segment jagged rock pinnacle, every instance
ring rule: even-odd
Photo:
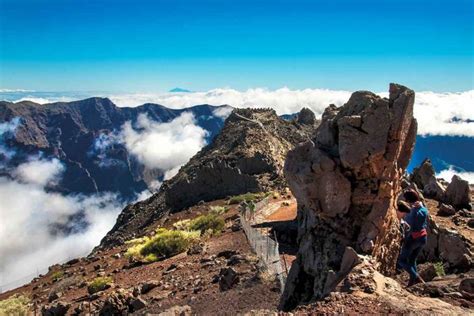
[[[370,92],[360,91],[353,93],[348,102],[342,107],[329,106],[325,111],[320,125],[313,140],[302,145],[289,152],[285,165],[285,173],[290,187],[298,202],[298,229],[299,249],[296,261],[292,265],[280,306],[284,310],[292,309],[299,303],[321,298],[331,291],[330,285],[342,275],[338,275],[345,247],[352,247],[359,253],[372,255],[378,260],[381,271],[389,271],[394,267],[398,251],[398,232],[394,208],[400,185],[400,180],[412,154],[416,135],[416,121],[413,117],[414,91],[396,84],[390,84],[390,99],[382,98]]]

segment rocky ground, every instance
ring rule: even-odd
[[[18,289],[0,294],[0,300],[18,293],[34,298],[32,310],[57,311],[49,315],[62,315],[59,309],[67,307],[67,315],[76,315],[97,312],[109,315],[104,311],[123,308],[129,312],[135,310],[136,314],[154,313],[158,314],[173,309],[189,314],[212,314],[231,315],[240,314],[259,315],[286,314],[277,311],[280,292],[279,284],[267,273],[250,247],[237,219],[239,207],[234,204],[224,216],[227,228],[219,236],[208,238],[201,243],[202,248],[193,253],[184,253],[162,261],[147,264],[131,261],[124,256],[127,246],[122,246],[95,253],[94,255],[51,267],[49,273]],[[438,276],[432,263],[424,263],[419,266],[423,277],[430,282],[404,290],[407,279],[405,273],[390,279],[375,271],[373,262],[363,258],[360,267],[356,267],[334,292],[320,301],[299,306],[292,313],[296,315],[304,315],[316,312],[327,314],[404,314],[414,311],[427,313],[469,313],[473,308],[473,290],[474,274],[472,270],[458,275]],[[272,199],[257,217],[264,223],[292,221],[296,215],[295,201],[287,198]],[[436,215],[438,208],[436,200],[426,199],[432,215],[440,228],[454,229],[467,239],[472,239],[474,230],[462,221],[454,220],[455,216],[443,217]],[[195,206],[170,216],[163,226],[170,228],[178,221],[207,213],[211,206],[227,204],[224,199]],[[96,294],[88,295],[86,284],[98,276],[112,276],[113,286]],[[285,254],[287,263],[290,267],[295,255]],[[62,276],[56,278],[59,270]]]
[[[109,305],[117,309],[124,307],[127,311],[135,309],[141,314],[146,312],[155,313],[163,312],[171,307],[188,305],[195,314],[213,314],[218,313],[231,314],[244,313],[256,308],[275,309],[280,295],[279,285],[264,270],[248,244],[245,235],[238,225],[237,216],[237,207],[233,207],[224,215],[227,225],[225,231],[218,236],[203,241],[202,248],[195,253],[184,253],[165,260],[149,264],[131,263],[124,255],[126,247],[118,247],[105,251],[98,252],[86,258],[77,259],[63,265],[52,266],[49,273],[20,288],[1,294],[0,299],[4,299],[16,293],[21,293],[33,298],[38,313],[42,308],[58,310],[61,305],[68,306],[67,315],[80,314],[103,311]],[[209,204],[203,204],[170,216],[164,227],[171,227],[176,221],[197,216],[208,211]],[[87,293],[87,283],[99,276],[112,276],[113,284],[110,288],[93,295]],[[52,280],[59,270],[63,274],[56,280]],[[223,204],[225,201],[216,201],[210,204]]]

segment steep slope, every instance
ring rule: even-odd
[[[129,206],[123,210],[113,228],[101,242],[101,247],[108,247],[119,244],[130,238],[135,234],[140,233],[153,222],[169,213],[178,211],[202,201],[208,201],[248,192],[255,192],[266,191],[271,188],[284,185],[283,166],[287,152],[298,144],[309,139],[316,126],[317,121],[306,120],[306,124],[302,124],[297,121],[289,122],[284,120],[277,116],[274,110],[268,109],[235,109],[227,119],[223,129],[213,142],[198,153],[184,166],[180,170],[177,175],[168,181],[164,182],[158,193],[147,200]]]
[[[9,122],[16,118],[20,118],[20,123],[12,138],[6,140],[8,146],[16,153],[10,160],[0,154],[0,160],[3,173],[8,174],[8,170],[27,160],[32,155],[37,155],[41,152],[44,156],[59,158],[66,166],[63,180],[52,189],[66,193],[92,193],[106,191],[119,192],[125,197],[129,197],[135,193],[144,190],[150,182],[163,174],[163,170],[148,170],[133,157],[122,144],[114,143],[107,148],[107,165],[104,165],[103,157],[92,152],[94,144],[99,137],[119,131],[126,121],[135,122],[140,114],[145,114],[154,122],[168,122],[185,112],[190,112],[194,114],[197,124],[209,132],[207,140],[211,140],[222,127],[224,121],[213,113],[218,107],[207,105],[200,105],[185,109],[175,110],[156,104],[146,104],[133,108],[119,108],[107,98],[91,98],[83,100],[70,102],[61,102],[42,105],[27,101],[16,103],[0,101],[0,123]]]

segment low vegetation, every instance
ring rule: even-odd
[[[220,233],[225,227],[225,223],[223,219],[218,215],[213,213],[208,214],[199,216],[189,222],[189,231],[198,231],[202,234],[206,234],[212,236]]]
[[[262,199],[268,196],[271,193],[245,193],[245,194],[234,196],[229,199],[228,204],[239,204],[243,202],[254,202]]]
[[[211,206],[210,209],[210,213],[218,215],[222,215],[228,212],[229,211],[229,207],[227,206]]]
[[[27,296],[16,294],[4,300],[0,301],[0,316],[7,315],[17,315],[19,316],[28,315],[30,300]]]
[[[438,262],[434,263],[434,266],[437,276],[445,276],[445,274],[444,267],[442,262]]]
[[[90,295],[106,289],[110,287],[113,282],[113,279],[109,277],[97,277],[89,283],[87,289]]]
[[[185,251],[195,242],[199,240],[200,235],[200,231],[170,230],[163,228],[159,228],[154,236],[137,239],[128,243],[133,244],[127,251],[126,256],[143,260],[147,262],[152,262],[173,256]]]
[[[126,253],[126,257],[135,259],[151,263],[160,260],[165,259],[186,251],[199,241],[200,237],[209,237],[215,235],[220,234],[225,227],[225,220],[219,216],[228,211],[229,207],[216,206],[212,206],[208,214],[201,215],[193,219],[188,219],[179,221],[173,224],[174,230],[170,230],[165,228],[158,228],[154,236],[133,239],[126,242],[129,246]]]
[[[191,219],[184,219],[186,220],[181,220],[173,224],[173,227],[177,230],[188,230]]]
[[[174,230],[160,229],[155,236],[152,237],[149,241],[144,244],[142,249],[140,250],[140,254],[146,258],[148,257],[154,261],[156,261],[152,259],[167,258],[176,255],[187,250],[190,245],[193,241],[198,239],[200,234],[195,232],[190,232]]]
[[[51,276],[52,280],[56,282],[57,281],[63,277],[64,276],[64,272],[60,270],[58,271],[53,272]]]

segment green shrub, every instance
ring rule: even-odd
[[[192,221],[189,219],[184,219],[186,220],[181,220],[173,224],[173,227],[177,230],[188,230],[189,226],[189,223]]]
[[[210,209],[210,213],[218,215],[220,215],[224,214],[229,211],[229,207],[225,206],[211,206]]]
[[[228,202],[228,204],[238,204],[244,202],[251,202],[259,200],[269,195],[269,193],[248,193],[240,195],[231,197]]]
[[[125,257],[130,258],[141,258],[141,250],[143,247],[150,239],[149,237],[145,236],[146,237],[136,238],[125,242],[125,244],[131,245],[127,250],[125,254]]]
[[[55,272],[51,275],[51,277],[53,281],[57,281],[63,277],[64,276],[64,272],[60,270]]]
[[[140,250],[140,255],[148,262],[158,261],[161,258],[167,258],[178,254],[187,250],[193,242],[199,239],[200,233],[198,232],[191,232],[174,230],[160,229],[150,240],[143,244]]]
[[[189,230],[194,231],[198,231],[202,234],[208,231],[211,231],[210,235],[219,234],[225,226],[225,221],[216,214],[210,213],[209,214],[200,216],[192,220],[189,224]]]
[[[445,274],[444,267],[442,262],[437,262],[433,264],[436,272],[437,276],[445,276]]]
[[[28,314],[30,299],[23,295],[19,294],[15,294],[4,300],[0,301],[0,316],[7,315],[17,315],[22,316]]]
[[[113,279],[109,277],[97,277],[88,284],[88,290],[89,294],[93,294],[106,289],[110,287],[110,286],[113,282]]]

